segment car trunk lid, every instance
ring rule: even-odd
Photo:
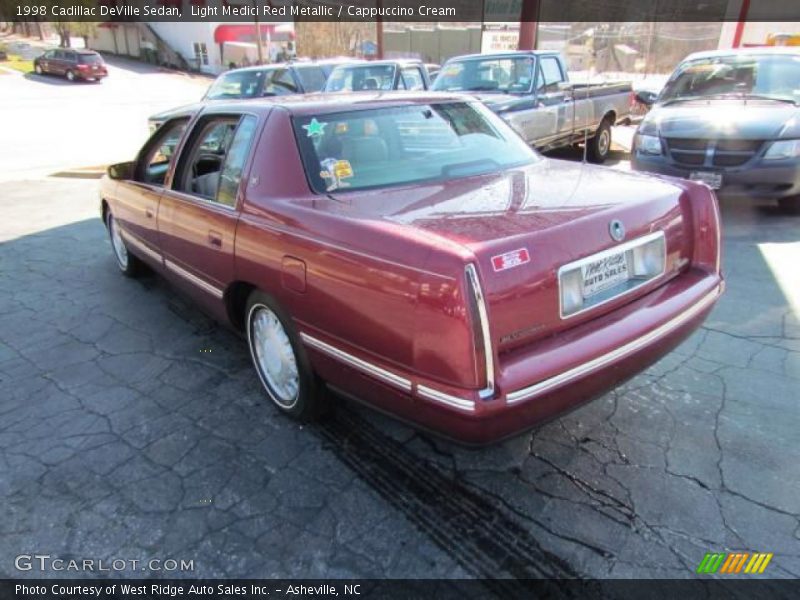
[[[656,232],[663,232],[666,246],[666,279],[690,261],[691,254],[690,209],[680,187],[658,179],[586,165],[543,159],[532,166],[447,182],[337,195],[343,210],[409,227],[429,238],[433,247],[445,248],[456,243],[474,256],[488,303],[493,344],[502,351],[525,343],[532,338],[550,334],[603,314],[653,288],[648,285],[567,319],[561,318],[558,271],[562,266]],[[620,242],[611,237],[611,223],[620,223],[626,232]]]

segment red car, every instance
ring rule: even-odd
[[[721,294],[719,213],[715,196],[708,186],[543,158],[525,144],[502,120],[476,101],[450,95],[400,93],[391,95],[307,96],[210,105],[167,121],[144,146],[135,162],[113,165],[102,185],[102,212],[120,270],[133,276],[146,264],[174,282],[209,312],[244,333],[264,391],[280,410],[304,420],[325,410],[327,386],[416,424],[470,444],[488,443],[518,433],[576,407],[634,375],[671,350],[701,324]]]
[[[34,70],[38,75],[51,74],[64,76],[70,81],[76,81],[80,80],[87,81],[91,80],[98,81],[108,75],[107,69],[101,55],[96,52],[88,50],[60,49],[49,50],[34,59]]]

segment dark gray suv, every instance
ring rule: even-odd
[[[746,48],[748,49],[695,53],[680,63],[659,95],[654,98],[643,93],[636,99],[654,105],[638,127],[632,150],[632,164],[634,169],[702,181],[726,195],[739,195],[751,198],[775,198],[786,211],[800,211],[800,48]]]

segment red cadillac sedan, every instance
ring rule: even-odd
[[[404,420],[470,444],[485,444],[519,433],[578,406],[636,374],[671,350],[701,324],[722,292],[719,211],[714,193],[704,185],[543,158],[526,145],[506,124],[478,102],[452,95],[398,93],[304,96],[216,104],[171,117],[145,145],[134,162],[113,165],[101,186],[102,212],[118,267],[129,277],[150,266],[195,299],[202,308],[244,333],[263,391],[280,410],[299,419],[311,419],[327,409],[326,387],[365,401]]]

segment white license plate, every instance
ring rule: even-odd
[[[722,174],[717,172],[699,171],[690,172],[690,180],[704,183],[713,189],[720,189],[722,186]]]
[[[583,297],[587,298],[615,286],[628,280],[627,252],[620,252],[586,264],[581,267],[583,279]]]

